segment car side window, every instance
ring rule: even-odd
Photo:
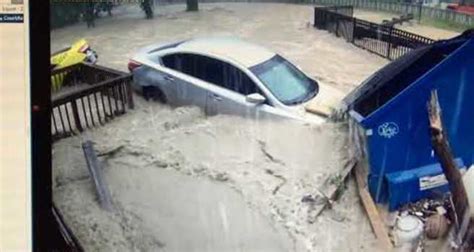
[[[224,80],[223,75],[223,69],[224,67],[223,62],[207,57],[199,55],[194,55],[195,60],[196,64],[196,71],[194,76],[205,81],[224,87],[223,84]]]
[[[244,95],[248,95],[254,93],[258,93],[263,94],[258,88],[256,84],[250,79],[250,77],[239,69],[228,63],[215,59],[206,56],[182,53],[172,54],[164,56],[162,59],[163,64],[167,67],[181,72],[208,82]]]
[[[224,83],[225,87],[229,89],[244,95],[248,95],[254,93],[261,93],[256,85],[250,78],[250,77],[239,69],[229,64],[225,64],[224,69]]]
[[[178,67],[177,69],[177,65],[176,61],[177,55],[175,54],[169,54],[171,55],[167,55],[161,58],[162,62],[164,66],[179,71]]]
[[[195,71],[196,73],[195,66],[195,58],[190,54],[172,54],[162,57],[162,59],[163,65],[174,70],[193,76],[195,76]]]

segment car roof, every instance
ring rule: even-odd
[[[214,56],[218,58],[227,59],[234,61],[248,68],[252,67],[269,59],[277,54],[261,46],[247,42],[237,38],[231,37],[213,37],[211,38],[196,38],[184,41],[179,44],[173,49],[177,51],[183,51],[206,54]]]

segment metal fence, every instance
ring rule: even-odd
[[[330,7],[315,7],[314,20],[314,26],[319,29],[326,30],[334,34],[339,37],[343,37],[346,41],[350,42],[359,47],[391,60],[396,59],[408,52],[418,47],[435,42],[432,39],[391,27],[362,20],[352,17],[353,10],[353,6],[332,6]]]
[[[470,28],[474,27],[474,15],[472,15],[461,13],[448,9],[444,9],[427,6],[414,3],[406,3],[394,1],[361,0],[308,0],[314,4],[328,6],[339,5],[350,5],[356,8],[380,11],[404,14],[413,14],[417,19],[421,18],[425,18],[462,26],[466,28]]]
[[[52,99],[51,125],[53,139],[66,137],[77,134],[88,128],[92,128],[106,123],[115,117],[126,113],[127,109],[132,109],[134,106],[131,86],[132,76],[128,74],[100,66],[80,63],[80,64],[67,68],[52,73],[52,79],[60,78],[56,76],[62,76],[64,82],[62,87],[65,91],[60,90],[53,94]]]

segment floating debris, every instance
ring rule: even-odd
[[[400,213],[406,212],[407,214],[416,216],[420,218],[424,223],[427,218],[433,215],[438,214],[445,215],[448,211],[452,209],[448,196],[441,199],[423,199],[414,203],[410,203],[399,209]]]
[[[431,216],[426,220],[425,225],[426,226],[425,231],[427,238],[432,239],[437,239],[445,236],[448,231],[449,226],[449,222],[447,218],[443,215],[437,214]]]

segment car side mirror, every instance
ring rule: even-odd
[[[253,104],[258,105],[264,103],[266,100],[266,98],[260,94],[258,93],[253,93],[246,96],[246,101]]]
[[[319,83],[314,79],[316,78],[309,77],[310,80],[312,84],[314,84],[317,88],[318,92],[319,90]]]

